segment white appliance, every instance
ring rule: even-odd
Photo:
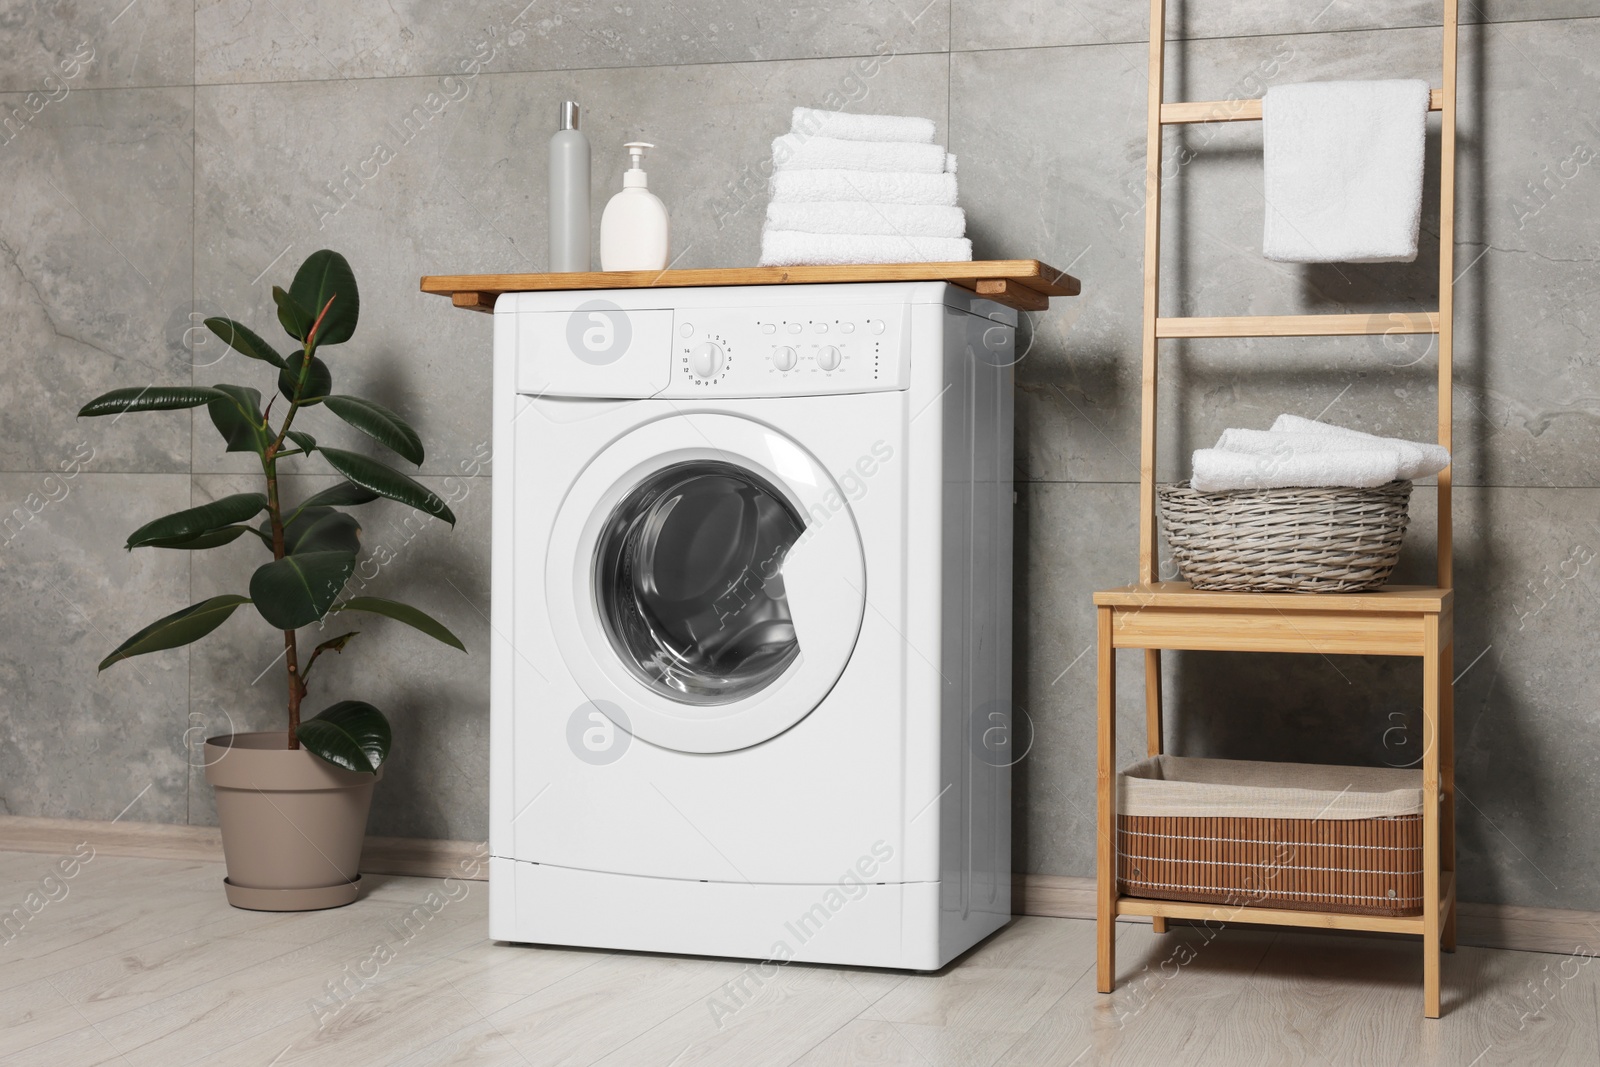
[[[942,282],[508,293],[495,304],[490,936],[507,941],[935,970],[1008,921],[1011,907],[1009,735],[1014,311]]]

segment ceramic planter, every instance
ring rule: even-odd
[[[344,770],[302,749],[287,749],[285,731],[225,735],[207,740],[205,778],[214,788],[226,861],[225,887],[229,903],[239,908],[268,911],[303,911],[339,907],[353,902],[360,893],[359,864],[374,784],[382,776]]]

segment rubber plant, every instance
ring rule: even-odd
[[[369,595],[339,599],[359,560],[361,526],[342,509],[389,498],[455,525],[455,518],[444,500],[400,470],[356,452],[323,446],[295,423],[303,412],[326,411],[416,466],[424,461],[424,448],[416,432],[397,414],[368,399],[334,392],[332,371],[319,353],[352,338],[361,308],[354,274],[343,255],[323,249],[305,259],[288,290],[273,287],[280,325],[299,346],[284,356],[244,325],[222,316],[205,319],[207,328],[238,353],[275,370],[277,392],[263,410],[261,392],[243,385],[142,387],[114,389],[83,406],[80,417],[205,407],[228,452],[251,452],[259,459],[265,491],[236,494],[153,520],[131,533],[125,547],[196,551],[221,547],[242,537],[258,539],[272,557],[251,574],[247,592],[214,596],[159,619],[130,636],[99,664],[100,671],[134,656],[187,645],[212,632],[247,603],[282,636],[287,677],[287,748],[300,748],[351,771],[375,773],[389,753],[392,729],[380,709],[360,700],[340,700],[304,722],[301,713],[312,671],[324,652],[341,653],[359,631],[348,631],[318,643],[302,667],[297,632],[334,614],[361,613],[387,616],[464,652],[463,643],[442,624],[414,607]],[[286,460],[317,457],[345,480],[288,507],[280,478]],[[281,420],[274,426],[271,409],[282,401]]]

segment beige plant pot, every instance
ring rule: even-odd
[[[225,887],[230,904],[243,909],[270,911],[303,911],[340,907],[356,900],[360,892],[359,864],[374,784],[382,776],[354,772],[333,765],[303,749],[287,749],[285,731],[223,735],[205,743],[205,778],[214,788],[227,868]]]

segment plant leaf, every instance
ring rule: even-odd
[[[392,729],[383,714],[372,705],[359,701],[339,701],[315,717],[300,724],[297,734],[301,746],[322,759],[351,771],[375,773],[386,759],[392,743]]]
[[[110,391],[84,405],[78,412],[79,417],[108,415],[129,412],[191,408],[207,404],[224,396],[217,389],[193,386],[149,386],[120,388]]]
[[[222,395],[209,401],[207,405],[212,422],[226,443],[226,451],[253,451],[262,455],[270,442],[266,435],[264,419],[260,411],[260,392],[253,388],[230,385],[219,385],[213,390]]]
[[[307,453],[314,451],[316,447],[316,439],[311,435],[302,431],[288,430],[285,436]]]
[[[335,470],[357,485],[442,519],[454,525],[455,517],[443,499],[406,475],[380,462],[358,454],[342,450],[323,447],[318,451]]]
[[[204,320],[204,324],[227,345],[244,356],[282,368],[286,366],[284,357],[251,330],[236,321],[223,317],[212,317]]]
[[[273,286],[272,291],[273,297],[278,309],[278,315],[280,323],[291,337],[303,342],[314,320],[313,314],[297,302],[289,293],[278,286]]]
[[[251,596],[261,616],[276,629],[292,630],[319,620],[326,614],[354,570],[356,554],[348,550],[304,551],[264,564],[253,573],[250,583]]]
[[[400,603],[376,597],[355,597],[335,606],[334,611],[359,611],[382,615],[409,625],[445,644],[465,652],[465,646],[452,632],[430,616],[416,608]]]
[[[353,396],[333,395],[325,397],[325,406],[344,421],[397,453],[414,464],[420,465],[424,459],[424,448],[416,432],[394,412],[374,402]]]
[[[221,595],[198,603],[157,620],[131,636],[101,662],[97,669],[103,671],[112,664],[133,656],[183,646],[207,635],[227,620],[238,606],[250,602],[249,598],[237,595]]]
[[[259,532],[246,525],[230,525],[207,531],[189,539],[166,539],[147,542],[145,547],[181,550],[205,550],[230,543],[246,533],[250,533],[259,537]],[[266,543],[270,549],[270,537]]]
[[[301,505],[302,509],[319,506],[350,506],[362,504],[378,499],[378,494],[368,489],[345,480],[308,498]]]
[[[287,399],[304,404],[315,404],[327,397],[332,387],[331,372],[322,359],[312,356],[310,370],[297,397],[296,392],[305,358],[303,351],[294,351],[288,358],[286,368],[280,372],[278,383],[280,393]]]
[[[323,551],[346,551],[353,554],[359,551],[361,526],[354,517],[325,506],[301,508],[285,527],[285,549],[288,554]]]
[[[193,547],[182,543],[191,541],[208,532],[253,518],[269,505],[266,496],[258,492],[231,495],[209,503],[174,513],[145,524],[129,535],[126,546],[129,550],[144,546],[169,547]],[[227,543],[239,534],[235,534],[218,543]]]
[[[289,290],[290,298],[301,307],[311,311],[313,320],[332,299],[333,304],[326,312],[314,338],[314,346],[337,344],[347,340],[353,335],[358,321],[360,304],[356,280],[347,260],[336,251],[323,249],[312,253],[299,268]]]

